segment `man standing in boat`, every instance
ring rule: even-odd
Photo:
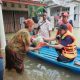
[[[50,45],[47,43],[46,45],[51,47],[56,48],[57,52],[58,50],[59,56],[57,58],[58,61],[67,62],[73,61],[74,59],[77,55],[76,47],[75,42],[76,40],[72,33],[70,32],[65,24],[61,25],[60,25],[58,29],[60,33],[59,37],[56,37],[56,41],[57,40],[60,42],[56,45]],[[49,39],[48,38],[48,40],[49,40]]]

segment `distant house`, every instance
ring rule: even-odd
[[[31,13],[29,9],[29,6],[46,6],[46,4],[43,4],[38,1],[28,0],[2,0],[3,5],[2,3],[3,15],[4,25],[5,31],[6,33],[10,33],[15,32],[24,27],[23,21],[25,21],[23,20],[28,18],[30,13]]]
[[[76,29],[76,27],[80,27],[80,0],[44,0],[47,5],[48,3],[47,11],[49,16],[55,16],[53,17],[59,16],[61,12],[65,12],[65,11],[69,13],[69,20],[72,20],[73,21],[73,25]],[[57,21],[54,17],[55,20],[54,21],[55,24],[57,24]]]

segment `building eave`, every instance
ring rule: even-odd
[[[47,4],[39,3],[35,1],[24,1],[14,0],[16,1],[12,0],[2,0],[2,2],[6,2],[13,3],[22,4],[35,6],[47,6]]]

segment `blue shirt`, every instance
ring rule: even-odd
[[[72,40],[71,36],[69,36],[65,37],[64,39],[62,39],[60,44],[64,45],[62,46],[67,46],[68,44],[72,44],[73,40]]]

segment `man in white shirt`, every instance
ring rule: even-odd
[[[52,28],[50,23],[48,19],[47,21],[47,13],[45,13],[47,12],[43,13],[42,18],[43,16],[43,19],[40,23],[39,21],[40,28],[39,32],[42,37],[45,38],[49,38],[51,36]]]

